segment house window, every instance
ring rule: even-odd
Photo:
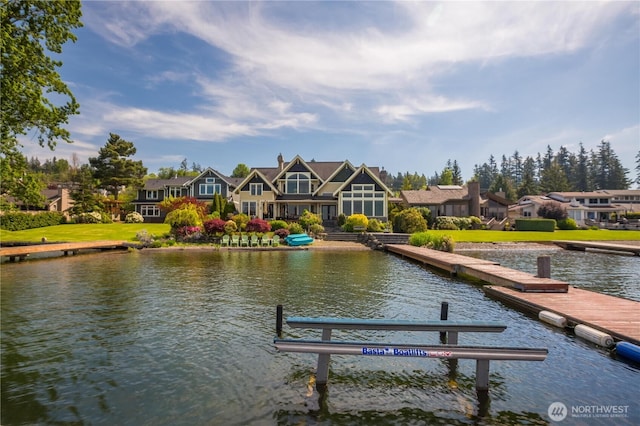
[[[155,205],[141,205],[140,210],[140,214],[145,217],[159,217],[160,215],[160,209]]]
[[[243,201],[242,204],[242,213],[243,213],[249,216],[256,216],[257,214],[257,202],[255,201]]]
[[[310,194],[310,173],[287,173],[286,178],[286,194]]]
[[[176,198],[181,196],[181,188],[179,187],[169,187],[167,191],[169,195],[167,196]]]
[[[221,185],[215,183],[215,178],[206,178],[204,183],[199,185],[199,195],[213,195],[216,193],[221,194]]]
[[[156,190],[147,190],[146,193],[146,199],[158,199],[158,191]]]
[[[609,204],[609,199],[603,198],[602,198],[599,200],[600,204],[607,205],[605,204]]]
[[[342,213],[348,216],[352,214],[364,214],[369,217],[381,217],[386,215],[384,204],[384,193],[379,191],[375,192],[375,185],[371,184],[361,184],[357,185],[352,185],[350,192],[344,192],[342,195]]]
[[[250,191],[251,195],[255,196],[259,196],[262,195],[263,184],[261,183],[251,183],[250,186]]]
[[[589,205],[594,205],[598,204],[598,199],[593,198],[589,199]]]

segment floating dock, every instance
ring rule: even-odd
[[[494,262],[451,253],[406,245],[395,245],[391,244],[386,246],[387,251],[403,256],[450,273],[450,274],[474,278],[492,284],[511,287],[528,292],[566,292],[568,288],[568,283],[548,278],[537,277],[527,273],[501,266]]]
[[[29,255],[39,253],[51,253],[60,252],[60,254],[66,256],[72,254],[76,254],[81,250],[98,250],[121,249],[128,249],[127,243],[123,241],[96,241],[92,242],[62,243],[47,243],[23,246],[7,247],[0,247],[0,257],[8,257],[11,262],[20,261],[25,260]]]
[[[608,251],[626,252],[634,254],[636,256],[640,256],[640,246],[636,246],[617,243],[603,242],[581,241],[554,240],[552,243],[565,249],[569,250],[586,251],[586,249],[592,249]]]
[[[543,310],[553,312],[566,318],[569,326],[583,324],[608,334],[617,340],[621,340],[640,345],[640,302],[581,289],[570,286],[567,293],[542,294],[536,293],[524,293],[510,288],[495,286],[484,286],[483,290],[489,295],[519,309],[536,315]]]
[[[566,318],[569,326],[583,324],[611,335],[614,339],[627,341],[636,344],[640,344],[640,302],[576,288],[564,282],[543,278],[539,278],[523,272],[503,267],[496,263],[456,254],[405,245],[386,245],[388,251],[448,272],[454,275],[461,274],[479,279],[492,285],[482,287],[488,295],[526,312],[537,314],[543,310],[555,313]]]

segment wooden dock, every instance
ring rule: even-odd
[[[386,245],[387,250],[394,253],[450,273],[456,275],[474,278],[492,284],[511,287],[527,292],[566,292],[568,288],[568,283],[548,278],[537,277],[527,273],[501,266],[494,262],[451,253],[406,245]]]
[[[11,262],[20,261],[25,260],[29,255],[39,253],[45,253],[60,252],[60,254],[66,256],[72,254],[76,254],[81,250],[97,250],[120,249],[127,249],[128,247],[125,241],[96,241],[92,242],[60,243],[47,244],[47,243],[23,246],[7,247],[0,247],[0,257],[8,257]]]
[[[553,312],[566,318],[569,326],[583,324],[608,334],[617,340],[621,340],[640,345],[640,302],[581,289],[570,286],[567,293],[542,294],[536,293],[523,293],[509,288],[496,286],[483,286],[484,291],[490,296],[516,307],[521,310],[530,312],[536,315],[542,310]]]
[[[626,252],[634,254],[636,256],[640,256],[640,246],[636,246],[625,244],[605,242],[579,241],[555,240],[552,243],[565,249],[569,250],[586,251],[586,249],[592,249],[608,251]]]

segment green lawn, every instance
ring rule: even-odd
[[[70,224],[13,232],[0,230],[0,242],[40,242],[44,236],[50,242],[70,242],[110,240],[134,241],[137,233],[142,230],[146,230],[150,235],[161,236],[169,232],[169,225],[163,224]],[[429,230],[433,233],[451,235],[455,242],[542,242],[556,240],[598,241],[615,240],[619,241],[640,240],[640,231],[618,230],[588,230],[541,232],[469,230],[461,231],[439,230]]]
[[[113,224],[70,224],[39,228],[13,232],[4,230],[0,230],[0,241],[4,243],[7,242],[40,242],[44,236],[50,242],[76,242],[109,240],[130,241],[134,241],[137,233],[145,229],[149,234],[161,236],[169,232],[170,226],[166,224],[152,224],[148,223],[132,224],[115,223]]]

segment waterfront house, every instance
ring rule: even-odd
[[[279,154],[277,167],[252,168],[248,176],[233,190],[233,196],[240,212],[265,219],[274,219],[295,220],[306,210],[320,215],[325,226],[336,226],[339,214],[347,216],[358,213],[364,214],[368,217],[386,221],[389,198],[393,193],[383,182],[378,168],[364,165],[356,167],[347,160],[340,162],[332,162],[306,161],[298,155],[287,163]]]
[[[479,182],[469,182],[466,186],[452,185],[439,185],[431,186],[425,190],[404,190],[400,192],[402,204],[407,207],[425,207],[430,209],[432,218],[443,216],[451,216],[462,217],[475,216],[481,218],[486,222],[491,221],[501,221],[507,217],[509,204],[502,194],[495,194],[488,192],[480,193]]]
[[[538,209],[546,203],[555,203],[567,211],[568,217],[574,219],[579,226],[585,226],[612,221],[619,218],[627,212],[640,210],[640,190],[598,190],[586,192],[551,192],[545,195],[528,195],[519,199],[515,205],[510,208],[510,217],[515,218],[536,218]]]

